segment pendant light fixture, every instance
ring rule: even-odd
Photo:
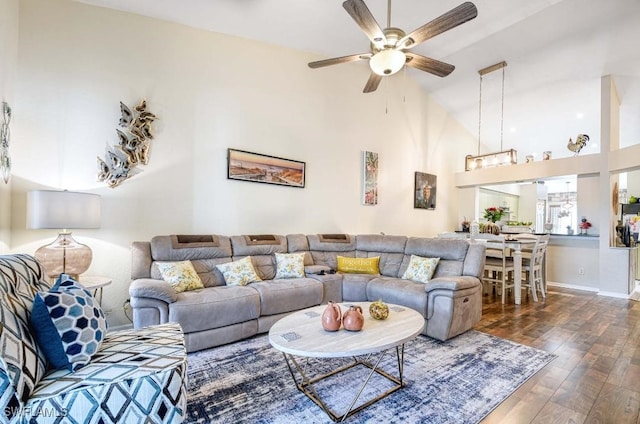
[[[480,76],[479,102],[478,147],[477,156],[469,155],[465,156],[465,171],[469,171],[477,169],[508,165],[512,165],[517,163],[517,152],[515,149],[503,150],[504,102],[504,87],[506,62],[503,61],[478,71]],[[480,155],[481,139],[482,111],[482,84],[484,75],[500,69],[502,69],[501,107],[500,136],[500,151],[493,153]]]
[[[566,217],[571,215],[571,209],[573,208],[573,204],[570,201],[570,193],[569,191],[570,181],[566,181],[566,194],[565,201],[561,206],[561,210],[558,214],[558,218]]]

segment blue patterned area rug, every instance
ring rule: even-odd
[[[552,354],[473,330],[442,343],[422,335],[406,345],[404,370],[406,386],[347,419],[350,423],[478,423],[522,384],[556,357]],[[187,423],[330,423],[328,416],[296,388],[281,353],[270,346],[266,334],[240,342],[188,355],[188,406]],[[335,412],[344,413],[360,383],[366,377],[367,368],[355,367],[344,373],[322,381],[316,387],[321,396]],[[375,374],[361,397],[366,401],[385,389],[389,382]],[[338,366],[344,360],[334,359],[312,360],[307,366],[322,372]],[[397,376],[397,360],[394,352],[383,357],[383,369]]]

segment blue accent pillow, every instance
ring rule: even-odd
[[[37,341],[50,364],[57,369],[65,368],[71,371],[76,371],[90,362],[92,356],[97,353],[107,332],[107,325],[104,313],[97,302],[88,291],[66,274],[62,274],[49,292],[38,292],[35,297],[31,317],[31,327]]]

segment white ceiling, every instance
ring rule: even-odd
[[[574,155],[566,147],[567,141],[581,133],[590,134],[591,140],[581,154],[599,152],[600,126],[600,77],[609,74],[614,76],[621,101],[621,146],[640,144],[640,0],[473,0],[478,10],[477,18],[423,43],[412,51],[455,65],[456,69],[449,77],[441,78],[410,68],[406,74],[417,81],[474,135],[478,135],[480,69],[504,60],[509,65],[505,68],[504,119],[500,117],[501,70],[485,75],[483,82],[481,153],[500,150],[500,124],[503,123],[503,147],[517,149],[521,163],[527,154],[535,154],[538,161],[546,149],[552,151],[554,158]],[[369,52],[369,41],[342,7],[342,0],[78,0],[86,3],[130,12],[318,54],[318,59]],[[393,0],[391,14],[391,24],[408,32],[461,4],[464,0]],[[382,28],[386,26],[387,0],[364,0]],[[360,67],[362,71],[362,86],[353,88],[361,92],[369,74],[368,64],[361,62],[336,65],[342,67]]]

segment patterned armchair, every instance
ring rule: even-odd
[[[31,255],[0,255],[0,423],[74,422],[79,423],[130,423],[134,422],[181,423],[186,412],[186,378],[187,366],[183,332],[178,324],[167,324],[136,330],[108,332],[98,351],[87,365],[75,371],[64,369],[51,369],[41,348],[36,342],[29,325],[35,296],[38,291],[45,292],[51,288],[42,266]]]

